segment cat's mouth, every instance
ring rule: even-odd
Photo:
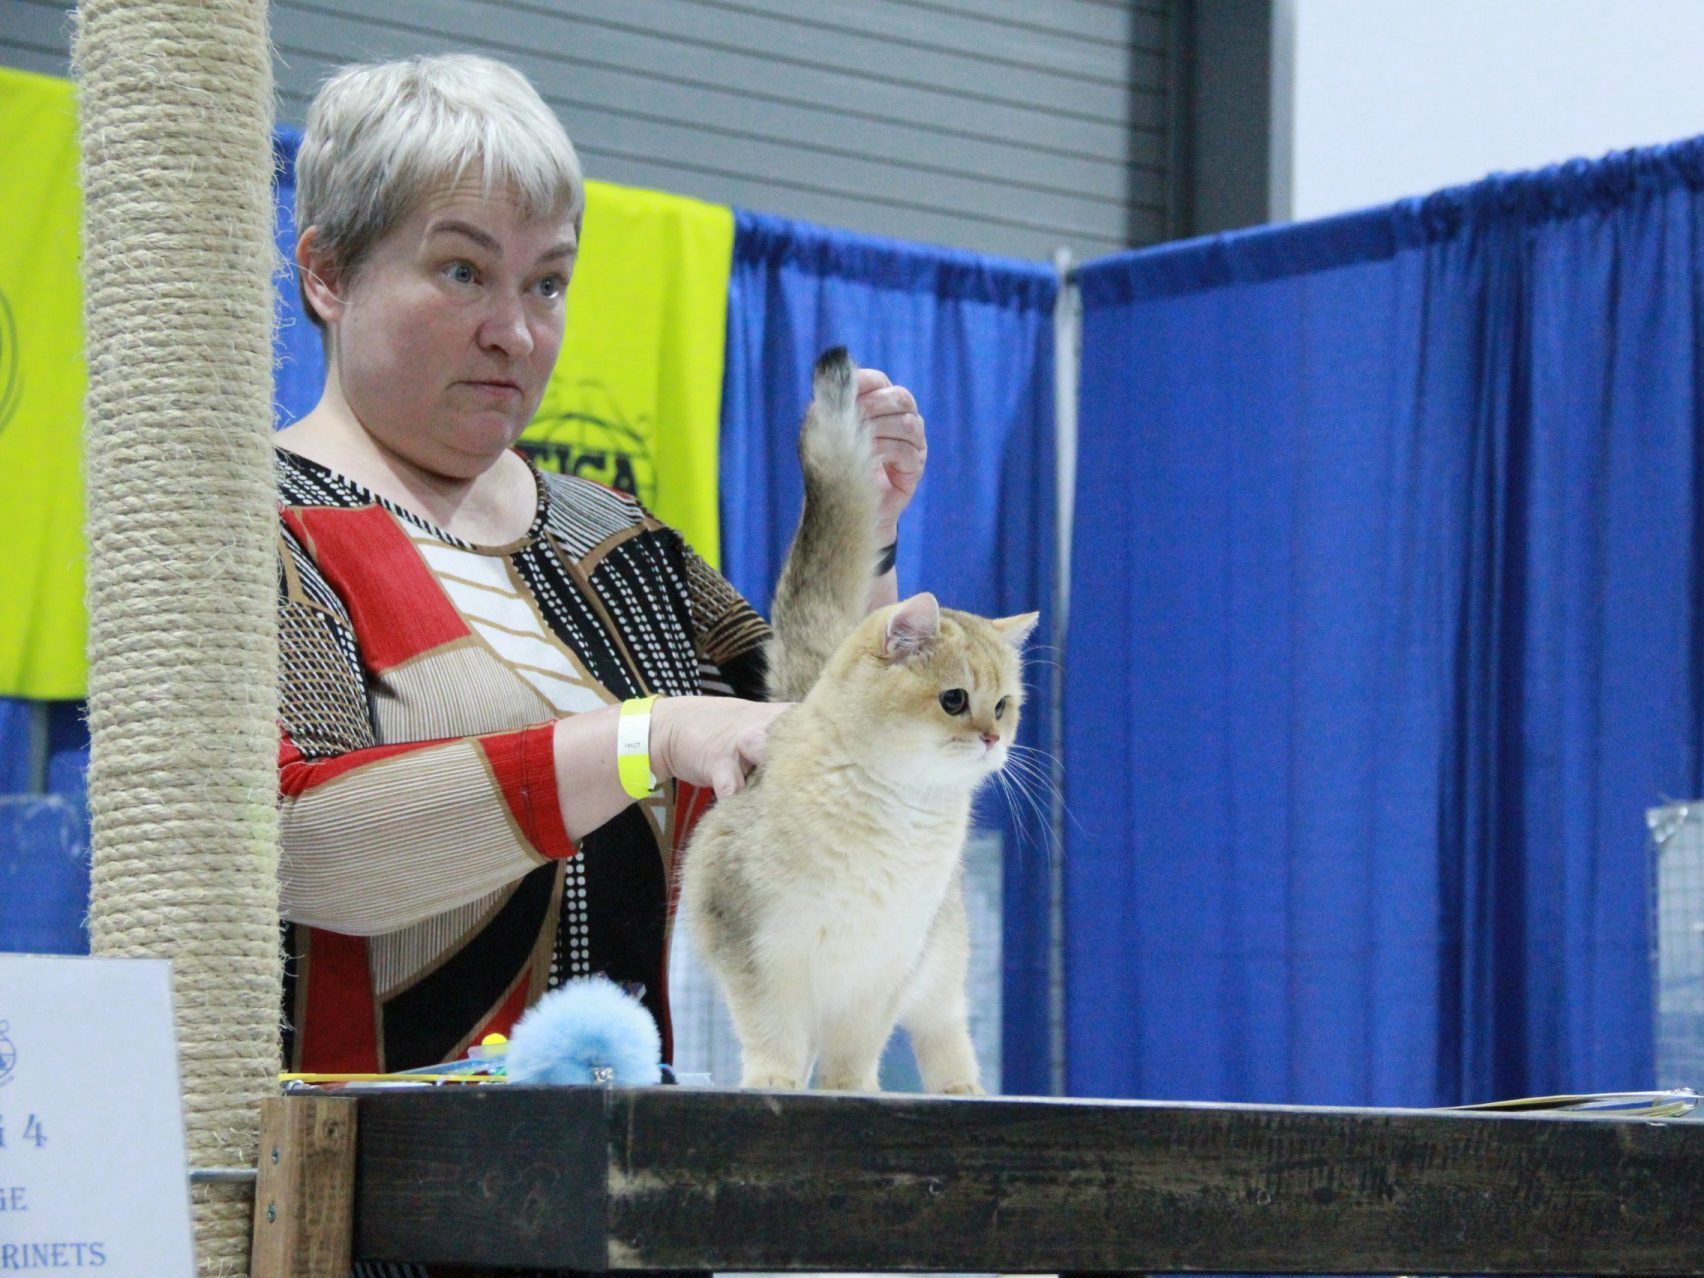
[[[1002,738],[989,739],[978,737],[958,740],[957,745],[970,757],[977,762],[997,764],[1003,760],[1006,743]]]

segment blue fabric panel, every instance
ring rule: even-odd
[[[85,923],[89,890],[88,846],[82,814],[77,805],[61,797],[2,796],[0,802],[0,864],[0,951],[70,954],[87,954],[89,946]]]
[[[280,427],[305,415],[317,404],[324,384],[325,358],[320,333],[305,312],[296,280],[294,253],[297,234],[294,218],[295,183],[294,165],[301,138],[300,131],[280,126],[274,133],[276,220],[276,242],[280,256],[275,281],[278,328],[274,340],[275,358],[274,423]]]
[[[86,718],[86,704],[82,702],[59,701],[47,703],[47,749],[44,787],[46,793],[66,799],[80,812],[86,826],[87,790],[86,776],[89,760],[90,739]]]
[[[797,426],[810,397],[810,369],[823,349],[844,344],[861,365],[881,369],[914,392],[927,422],[930,458],[927,475],[901,525],[898,564],[902,591],[931,590],[946,605],[987,615],[1044,613],[1026,672],[1026,703],[1019,741],[1034,749],[1048,746],[1050,633],[1055,529],[1052,312],[1058,284],[1049,267],[854,235],[737,209],[723,402],[720,483],[724,573],[765,612],[803,500],[796,450]],[[1047,832],[1045,816],[1026,812],[1017,820],[991,793],[982,820],[1006,834],[1002,1082],[1007,1092],[1047,1092]]]
[[[0,794],[12,794],[30,791],[36,786],[39,773],[39,703],[21,698],[0,697]]]
[[[1306,227],[1264,229],[1085,266],[1081,436],[1066,705],[1068,1079],[1073,1093],[1267,1102],[1423,1105],[1557,1091],[1651,1086],[1652,1059],[1645,808],[1699,792],[1704,624],[1699,612],[1699,251],[1704,142],[1490,182]]]

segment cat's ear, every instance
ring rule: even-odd
[[[1039,612],[1032,612],[1010,617],[992,619],[991,623],[997,632],[1013,647],[1020,650],[1034,629],[1039,619]]]
[[[940,631],[940,610],[936,597],[926,591],[904,601],[889,615],[883,635],[883,656],[890,658],[904,658],[918,653],[938,638]]]

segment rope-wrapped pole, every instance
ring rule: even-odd
[[[90,929],[95,954],[171,959],[190,1166],[255,1166],[260,1097],[276,1091],[280,1003],[276,809],[276,517],[270,467],[273,88],[265,0],[84,0],[78,9],[72,61],[80,87],[88,392],[86,438],[93,876]],[[247,1274],[252,1190],[233,1184],[195,1186],[196,1244],[201,1275]]]

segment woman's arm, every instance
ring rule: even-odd
[[[372,725],[361,656],[343,603],[286,527],[280,541],[281,892],[284,918],[348,934],[369,935],[396,930],[486,895],[551,859],[575,855],[577,842],[634,802],[621,787],[616,759],[616,705],[513,730],[432,741],[380,745]],[[653,711],[652,772],[729,793],[760,756],[768,726],[785,708],[726,698],[663,698]],[[761,639],[764,629],[753,613],[745,620],[729,614],[719,632],[737,654]]]
[[[281,898],[284,918],[356,936],[394,931],[487,894],[548,860],[575,855],[577,842],[635,802],[621,786],[616,761],[617,705],[505,733],[395,746],[371,746],[310,761],[286,735],[281,753]],[[746,774],[762,760],[768,728],[789,706],[713,697],[667,697],[655,702],[650,740],[651,768],[660,784],[676,778],[727,796],[743,786]]]

